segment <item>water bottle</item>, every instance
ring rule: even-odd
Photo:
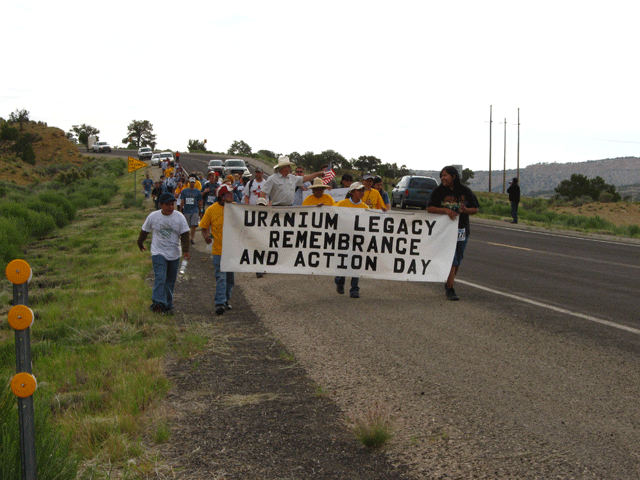
[[[183,259],[181,263],[180,269],[179,271],[181,275],[184,275],[186,270],[187,265],[188,263],[186,259]]]

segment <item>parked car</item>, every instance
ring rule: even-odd
[[[240,173],[238,174],[243,175],[246,173],[250,173],[249,169],[246,166],[245,162],[241,159],[227,159],[224,164],[224,175],[235,174]]]
[[[160,166],[161,161],[160,158],[160,154],[158,153],[154,154],[153,154],[150,161],[150,165],[153,166]]]
[[[225,166],[224,162],[221,160],[215,159],[213,159],[209,161],[208,166],[208,171],[213,171],[217,172],[219,176],[223,175]]]
[[[92,151],[95,152],[111,152],[111,146],[107,143],[109,142],[100,141],[99,142],[95,142],[92,146]]]
[[[138,149],[138,159],[143,160],[147,159],[151,159],[153,155],[153,150],[149,147],[142,147]]]
[[[391,193],[391,206],[395,207],[398,203],[403,210],[408,206],[416,206],[425,209],[433,190],[437,187],[438,183],[435,178],[422,176],[404,176],[400,181],[393,189]]]

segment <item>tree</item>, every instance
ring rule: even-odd
[[[251,156],[252,152],[251,148],[248,144],[241,140],[239,141],[234,141],[228,151],[228,155],[232,155]]]
[[[463,185],[468,186],[471,179],[474,178],[475,173],[470,169],[466,168],[461,172],[461,176],[460,180]]]
[[[261,149],[263,150],[259,150],[255,153],[259,156],[270,158],[277,158],[276,154],[272,151]]]
[[[131,144],[135,148],[146,146],[150,147],[155,150],[156,144],[156,136],[153,132],[153,125],[147,120],[137,121],[139,120],[133,120],[127,127],[128,131],[127,136],[121,142]]]
[[[204,141],[194,140],[189,139],[188,144],[188,150],[190,153],[199,152],[206,152],[206,147]]]
[[[570,200],[586,196],[590,197],[597,202],[602,192],[607,192],[611,195],[612,201],[619,201],[621,197],[617,192],[614,185],[606,184],[604,180],[598,176],[590,180],[585,175],[579,174],[572,174],[569,180],[563,180],[555,189],[556,197],[563,197]]]
[[[29,112],[25,109],[20,110],[16,109],[16,111],[11,113],[8,120],[12,123],[19,123],[21,132],[23,129],[23,124],[29,121]]]
[[[376,171],[377,167],[381,165],[381,160],[374,156],[361,156],[353,162],[353,167],[361,171],[367,172],[371,172]]]
[[[85,145],[88,149],[88,140],[90,136],[94,136],[98,139],[98,135],[100,132],[100,130],[90,125],[84,124],[79,125],[73,125],[69,133],[73,132],[77,137],[79,143]]]

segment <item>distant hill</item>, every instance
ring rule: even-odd
[[[554,194],[554,189],[562,180],[569,179],[572,174],[582,174],[589,178],[602,177],[606,183],[615,185],[618,191],[624,196],[625,192],[634,194],[636,200],[640,198],[640,157],[625,157],[573,163],[542,163],[531,165],[520,169],[520,184],[523,195],[532,196],[550,196]],[[475,176],[470,182],[470,187],[475,191],[488,191],[489,171],[474,171]],[[492,192],[502,193],[503,185],[503,170],[493,170],[491,175],[492,183]],[[517,176],[516,169],[506,170],[506,188],[510,179]],[[438,178],[439,171],[420,171],[415,173]]]

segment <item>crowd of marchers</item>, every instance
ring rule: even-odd
[[[173,164],[164,161],[160,166],[163,172],[158,181],[153,182],[147,174],[143,182],[144,195],[155,202],[156,210],[149,214],[142,226],[137,242],[140,250],[145,251],[144,243],[151,232],[151,255],[154,274],[154,283],[150,309],[156,313],[173,313],[173,294],[182,256],[187,261],[190,257],[189,250],[199,227],[206,244],[210,244],[216,284],[215,311],[219,316],[232,309],[230,302],[235,282],[234,272],[223,271],[221,267],[222,239],[225,205],[235,203],[264,206],[334,206],[348,208],[369,208],[385,211],[390,209],[389,200],[380,177],[367,173],[357,182],[349,173],[343,175],[338,184],[332,171],[324,165],[320,171],[307,174],[301,166],[297,166],[286,156],[281,156],[274,168],[274,174],[266,178],[262,167],[256,167],[253,174],[229,175],[221,179],[215,171],[209,171],[206,180],[200,172],[185,172],[178,160]],[[446,215],[459,226],[455,252],[450,273],[444,287],[448,300],[459,300],[454,288],[454,281],[464,254],[470,232],[469,216],[477,213],[479,206],[476,196],[469,188],[461,184],[459,173],[455,167],[447,166],[440,171],[441,184],[433,191],[427,207],[429,213]],[[360,298],[359,278],[355,277],[350,280],[350,298]],[[330,190],[344,188],[347,197],[337,202],[331,197]],[[334,277],[336,292],[345,294],[345,277]],[[262,277],[265,273],[257,272],[256,277]]]

